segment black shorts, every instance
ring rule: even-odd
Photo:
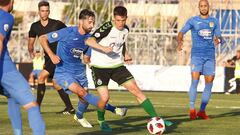
[[[51,78],[53,78],[56,66],[56,65],[52,63],[51,59],[49,57],[45,57],[44,71],[45,70],[49,72],[49,78],[53,79]]]
[[[0,95],[4,95],[3,88],[0,84]]]
[[[119,66],[121,67],[113,68],[102,68],[92,67],[92,74],[94,83],[96,88],[100,86],[108,86],[108,84],[110,80],[111,79],[116,82],[120,85],[121,85],[127,81],[133,79],[135,79],[134,78],[127,68],[124,66]]]

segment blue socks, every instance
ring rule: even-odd
[[[21,118],[20,105],[12,98],[8,98],[8,113],[11,123],[13,129],[14,135],[22,135],[23,131],[22,133],[22,122]]]
[[[82,98],[90,104],[98,108],[98,103],[100,99],[98,99],[100,98],[96,96],[88,93],[85,97]]]
[[[202,94],[202,102],[200,107],[200,111],[205,111],[206,106],[208,103],[211,96],[211,91],[213,84],[214,83],[206,83],[205,86],[204,90]]]
[[[76,114],[79,119],[82,119],[83,118],[83,114],[86,110],[89,104],[88,103],[84,103],[80,101],[79,100],[78,105],[77,109],[78,107]]]
[[[197,86],[199,82],[199,80],[196,80],[192,79],[192,80],[189,92],[190,104],[190,109],[194,109],[195,108],[195,104],[197,93]]]
[[[33,133],[33,135],[45,135],[45,124],[42,118],[40,113],[39,106],[36,106],[32,107],[27,110],[28,112],[28,117],[30,128],[32,129]]]
[[[108,110],[112,112],[112,113],[116,113],[115,112],[116,107],[111,105],[112,104],[108,104],[108,102],[105,107],[105,110]]]

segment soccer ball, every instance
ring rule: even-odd
[[[165,125],[163,119],[159,117],[154,117],[152,118],[148,121],[147,126],[148,131],[152,134],[159,134],[159,135],[163,134],[163,133],[165,130]]]

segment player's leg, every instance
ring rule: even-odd
[[[49,76],[49,72],[48,71],[44,69],[44,70],[41,71],[38,77],[38,81],[37,94],[37,102],[39,105],[40,107],[42,102],[42,101],[45,94],[46,89],[45,82],[45,81],[48,77]]]
[[[198,115],[198,117],[205,119],[209,119],[209,118],[206,114],[205,110],[207,105],[209,101],[211,96],[211,92],[213,84],[213,82],[215,75],[215,60],[213,59],[207,59],[205,62],[203,69],[203,73],[205,80],[205,86],[204,90],[202,94],[202,100],[200,108],[200,110],[197,115]]]
[[[120,85],[124,86],[127,90],[135,96],[138,102],[141,106],[148,114],[151,117],[156,117],[158,116],[152,103],[143,93],[136,83],[133,76],[132,75],[125,66],[122,66],[115,69],[114,70],[112,75],[111,78],[112,79]],[[172,125],[172,122],[168,121],[165,121],[166,126],[168,126]]]
[[[29,76],[29,80],[28,80],[31,87],[33,88],[34,86],[34,72],[31,72]]]
[[[24,109],[27,110],[28,114],[28,118],[30,127],[32,130],[34,135],[44,135],[45,133],[45,124],[42,118],[40,113],[38,104],[35,102],[35,98],[31,92],[30,89],[30,87],[24,77],[17,71],[12,71],[14,72],[10,72],[3,74],[1,83],[5,90],[9,93],[10,97],[14,98],[16,102],[23,106]],[[19,82],[17,84],[13,85],[15,82]]]
[[[18,104],[14,98],[10,98],[9,96],[8,101],[8,113],[11,123],[14,133],[14,135],[21,135],[23,134],[22,129],[22,123],[21,116],[20,105]]]
[[[72,105],[71,101],[68,94],[65,92],[61,86],[57,84],[56,80],[52,79],[53,85],[55,89],[58,93],[60,97],[64,103],[66,108],[62,111],[59,113],[68,115],[71,114],[75,114],[75,110]]]
[[[21,135],[23,134],[22,127],[22,122],[21,117],[20,106],[12,97],[11,99],[9,93],[5,92],[7,91],[3,91],[3,88],[0,84],[0,95],[2,95],[6,97],[7,97],[8,101],[8,115],[11,122],[12,127],[13,129],[14,135]]]
[[[191,84],[189,90],[189,103],[190,107],[189,116],[191,120],[195,120],[197,117],[195,106],[196,96],[197,98],[197,87],[199,82],[200,74],[201,73],[203,68],[203,63],[204,63],[202,59],[203,58],[196,57],[192,57],[191,60]]]

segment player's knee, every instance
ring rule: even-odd
[[[24,105],[23,106],[24,109],[27,110],[33,107],[38,106],[37,102],[31,102],[29,103],[28,103]]]
[[[45,76],[40,74],[38,77],[38,82],[40,83],[44,83],[45,81],[46,76],[45,78]]]
[[[109,101],[109,96],[104,96],[106,97],[101,97],[101,100],[106,103]]]

